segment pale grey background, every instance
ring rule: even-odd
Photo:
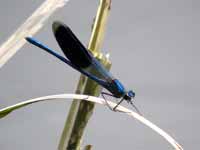
[[[199,97],[200,82],[199,78],[200,74],[199,66],[200,46],[200,1],[196,0],[133,0],[121,1],[113,0],[111,14],[109,20],[104,44],[102,48],[103,52],[110,52],[113,64],[111,72],[125,84],[129,88],[133,89],[136,93],[135,103],[141,110],[146,117],[158,125],[169,133],[186,149],[198,149],[200,145],[199,130],[200,123],[199,114]],[[28,99],[51,94],[66,93],[73,93],[80,74],[56,59],[35,47],[27,44],[0,70],[0,108]],[[51,150],[56,150],[70,104],[70,101],[57,101],[46,103],[38,103],[15,112],[5,118],[0,120],[0,150],[7,150],[14,149],[19,150],[42,150],[46,149]],[[113,149],[117,150],[126,149],[148,150],[153,149],[159,149],[166,150],[171,148],[162,138],[136,121],[131,119],[123,114],[114,113],[101,106],[97,106],[94,114],[87,128],[83,144],[93,144],[95,150],[108,149]],[[98,0],[71,0],[68,5],[53,15],[50,19],[47,24],[36,36],[40,40],[47,44],[61,53],[51,31],[51,25],[54,20],[59,20],[64,22],[69,25],[86,46],[89,40],[92,21],[98,4]],[[0,2],[0,17],[1,21],[0,32],[0,41],[1,43],[41,4],[42,0],[9,0]]]

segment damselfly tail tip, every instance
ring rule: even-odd
[[[25,37],[25,40],[30,41],[31,38],[29,37]]]
[[[42,45],[42,43],[41,43],[35,39],[31,37],[25,37],[25,38],[28,42],[41,48],[45,47],[46,46]]]
[[[29,42],[30,43],[35,43],[35,40],[31,37],[25,37],[25,40]]]

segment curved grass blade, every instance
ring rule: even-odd
[[[105,100],[104,99],[92,96],[85,95],[71,94],[61,94],[59,95],[54,95],[41,97],[21,102],[11,106],[5,107],[7,108],[0,109],[0,118],[2,118],[9,114],[11,112],[25,106],[30,104],[39,102],[44,101],[49,101],[57,99],[80,99],[97,103],[104,105],[107,105],[107,102],[113,109],[116,105],[117,104],[110,101],[105,102]],[[183,150],[183,148],[168,134],[163,130],[145,118],[137,113],[122,106],[117,107],[117,109],[118,111],[123,112],[131,117],[136,119],[142,123],[143,124],[150,128],[161,136],[167,141],[177,150]]]

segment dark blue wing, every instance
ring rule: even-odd
[[[65,55],[70,61],[71,63],[80,68],[80,69],[89,73],[92,74],[91,70],[95,71],[95,76],[100,79],[110,83],[112,82],[113,78],[112,76],[100,62],[95,58],[93,56],[78,39],[74,34],[69,27],[64,24],[60,22],[54,22],[52,27],[56,39],[60,47]]]
[[[85,52],[85,48],[82,44],[76,37],[69,28],[65,25],[59,22],[54,22],[52,26],[55,37],[60,47],[64,53],[67,58],[74,64],[79,67],[84,68],[88,67],[91,63],[91,58],[90,54],[86,51]]]

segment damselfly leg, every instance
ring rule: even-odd
[[[106,103],[106,105],[111,111],[115,111],[113,109],[109,104],[104,95],[109,95],[107,96],[115,97],[113,95],[108,93],[102,92],[101,93],[101,94]]]
[[[127,102],[130,103],[136,111],[136,112],[142,116],[143,116],[141,112],[139,110],[134,104],[131,100]]]
[[[129,113],[131,112],[125,112],[117,110],[117,107],[126,99],[123,98],[118,102],[114,108],[112,108],[106,99],[104,95],[105,95],[109,96],[114,97],[112,94],[104,92],[101,92],[101,94],[106,103],[107,107],[111,110],[115,112]],[[126,100],[128,104],[129,102],[132,106],[136,111],[136,112],[142,116],[143,116],[141,112],[139,110],[133,103],[131,100]]]
[[[122,98],[113,109],[113,111],[116,111],[116,109],[124,100],[124,98]]]
[[[112,94],[104,92],[101,92],[101,94],[106,103],[106,104],[111,111],[117,112],[121,112],[125,113],[122,111],[116,110],[117,107],[122,103],[124,99],[123,98],[118,102],[114,108],[112,108],[106,99],[104,95],[108,95],[109,96],[114,97]]]

